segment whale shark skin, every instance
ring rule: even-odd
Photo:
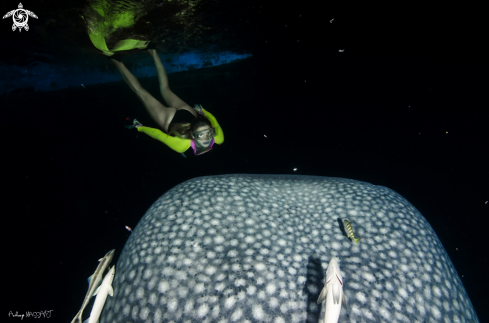
[[[302,322],[323,322],[324,306],[315,303],[324,284],[324,273],[329,262],[333,257],[337,258],[343,278],[343,289],[349,308],[341,311],[338,322],[478,322],[477,316],[459,276],[441,243],[426,219],[405,199],[391,189],[355,180],[317,176],[233,174],[195,178],[179,184],[160,197],[147,211],[129,238],[117,263],[118,271],[113,282],[114,296],[107,300],[100,322]],[[348,218],[356,234],[363,239],[358,244],[352,243],[345,234],[341,220]]]

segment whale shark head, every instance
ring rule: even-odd
[[[204,322],[293,322],[318,321],[324,308],[316,303],[324,282],[324,274],[328,263],[341,263],[344,279],[343,290],[348,302],[348,310],[342,310],[338,321],[405,322],[451,320],[477,322],[477,317],[457,272],[432,228],[420,213],[400,195],[387,188],[348,179],[307,176],[269,175],[221,175],[195,178],[178,185],[159,198],[148,210],[130,236],[117,263],[118,270],[113,283],[115,295],[107,300],[100,322],[166,322],[184,320]],[[360,244],[352,243],[343,232],[337,218],[348,218],[356,235],[362,238]]]

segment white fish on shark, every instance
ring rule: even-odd
[[[99,264],[95,271],[93,275],[89,277],[88,282],[89,280],[89,287],[84,300],[81,308],[74,318],[71,323],[81,323],[83,311],[92,297],[96,291],[101,281],[106,268],[108,267],[113,257],[115,249],[113,249],[106,254],[103,258],[99,259]]]
[[[115,272],[115,266],[113,266],[106,275],[103,280],[101,284],[96,291],[94,295],[97,295],[92,308],[89,319],[83,322],[85,323],[97,323],[107,298],[107,295],[113,296],[112,282],[114,278]]]
[[[343,280],[339,268],[337,261],[333,258],[330,262],[326,271],[325,283],[323,288],[319,296],[317,303],[319,304],[326,300],[325,314],[324,319],[324,323],[334,323],[338,322],[338,320],[341,308],[340,299],[342,299],[343,305],[346,310],[347,306],[346,301],[343,291]]]

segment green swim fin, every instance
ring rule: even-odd
[[[136,2],[125,9],[117,11],[110,11],[112,4],[105,0],[93,0],[89,6],[86,13],[82,17],[85,21],[92,44],[106,56],[112,56],[117,51],[125,51],[135,49],[146,49],[150,41],[133,39],[127,39],[117,42],[113,48],[109,49],[106,43],[106,39],[114,32],[122,28],[132,27],[145,10]]]
[[[144,41],[133,39],[125,39],[127,40],[122,40],[117,43],[111,50],[113,52],[118,51],[122,51],[136,49],[145,49],[148,45],[150,41]]]
[[[109,50],[107,46],[105,41],[105,37],[101,34],[103,33],[91,34],[92,33],[89,34],[90,40],[91,40],[93,45],[98,49],[105,55],[107,56],[111,56],[115,54]]]

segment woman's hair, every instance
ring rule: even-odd
[[[190,123],[175,123],[170,125],[168,132],[169,135],[177,137],[184,139],[192,139],[192,135],[199,127],[208,125],[206,126],[212,127],[210,122],[205,116],[199,115],[193,119]]]

